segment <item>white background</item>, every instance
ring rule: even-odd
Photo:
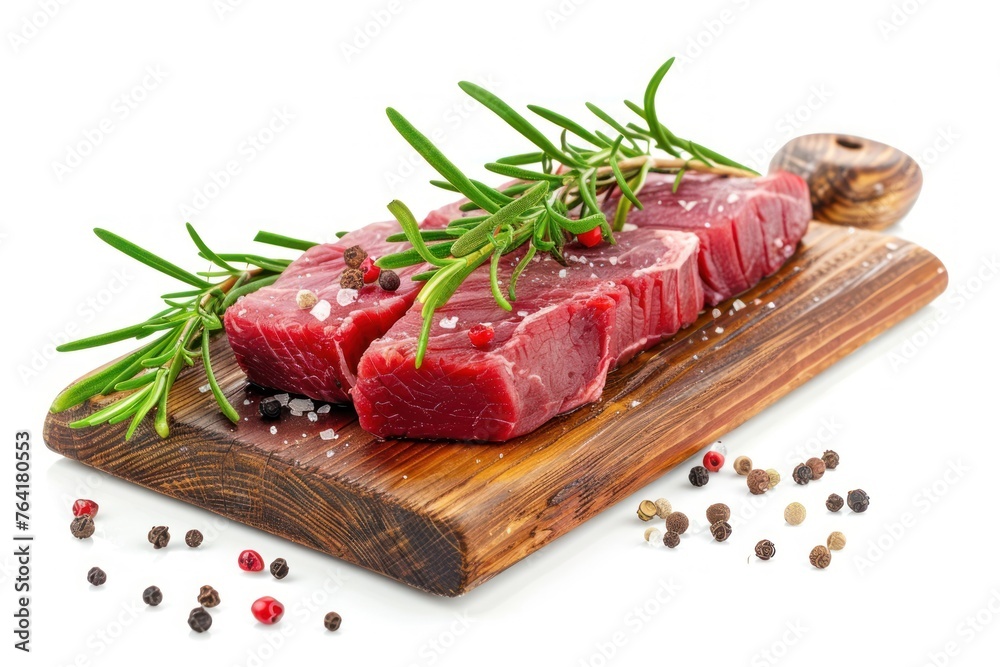
[[[997,277],[996,154],[997,6],[993,3],[880,0],[713,0],[709,2],[399,2],[322,3],[206,0],[167,3],[7,1],[1,17],[0,259],[5,269],[3,433],[30,428],[34,436],[32,601],[33,653],[12,650],[13,558],[1,547],[3,659],[42,665],[166,663],[253,665],[315,661],[342,665],[605,664],[988,664],[1000,649],[1000,591],[995,534]],[[427,184],[429,169],[404,167],[411,153],[385,120],[383,108],[393,104],[425,130],[442,129],[441,146],[465,168],[526,147],[500,121],[464,100],[456,80],[481,81],[517,106],[533,101],[581,117],[585,99],[623,113],[621,98],[638,98],[651,72],[670,55],[687,57],[663,86],[663,114],[677,132],[760,166],[792,135],[820,131],[850,132],[885,141],[921,158],[926,184],[918,206],[895,232],[934,251],[951,271],[948,295],[724,438],[730,452],[783,471],[786,482],[755,501],[729,467],[702,490],[688,485],[685,465],[461,599],[440,599],[100,474],[51,454],[40,441],[43,418],[53,396],[71,380],[128,347],[55,356],[50,345],[68,330],[84,336],[128,324],[157,310],[154,297],[174,286],[99,243],[90,228],[106,226],[195,269],[182,223],[191,219],[215,248],[244,249],[260,227],[318,240],[388,215],[383,206],[395,196],[422,212],[447,200]],[[634,510],[640,499],[661,496],[699,521],[677,550],[647,548]],[[791,465],[830,446],[842,454],[842,468],[804,489],[788,482]],[[293,574],[284,582],[238,572],[234,556],[246,546],[289,559]],[[212,583],[223,596],[210,634],[195,636],[184,622],[202,583]],[[68,533],[71,500],[90,496],[102,504],[96,538],[78,543]],[[703,508],[724,500],[739,516],[729,543],[713,544],[704,529]],[[826,514],[822,499],[858,486],[872,494],[866,515]],[[847,534],[848,545],[822,573],[807,565],[807,552],[835,529]],[[248,603],[263,593],[283,599],[291,611],[270,630],[252,621]],[[241,170],[201,211],[181,213],[231,159]],[[276,109],[293,117],[252,160],[241,144],[267,126]],[[55,167],[103,124],[112,130],[68,173]],[[166,551],[153,553],[144,536],[154,522],[171,526],[175,540]],[[746,562],[754,543],[765,536],[778,543],[778,557],[769,563]],[[799,528],[783,525],[782,508],[794,499],[807,504],[811,515]],[[158,610],[137,605],[143,587],[156,583],[166,596]],[[105,567],[109,583],[95,591],[84,579],[91,564]],[[183,547],[181,536],[191,526],[208,535],[198,552]],[[340,633],[325,633],[321,617],[332,608],[345,617]],[[0,536],[11,538],[13,490],[7,491]],[[8,457],[1,476],[10,490],[14,462]]]

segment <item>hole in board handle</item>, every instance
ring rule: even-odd
[[[863,145],[859,142],[847,137],[840,136],[836,139],[836,143],[840,146],[847,149],[852,150],[857,150],[863,148]]]

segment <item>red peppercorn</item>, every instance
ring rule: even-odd
[[[586,247],[593,247],[599,244],[603,239],[601,228],[598,226],[586,232],[577,235],[577,240]]]
[[[488,348],[495,335],[493,327],[487,324],[476,324],[470,328],[468,333],[470,340],[475,347],[482,349]]]
[[[251,610],[255,618],[260,622],[266,624],[273,624],[279,621],[282,617],[284,613],[284,605],[269,595],[258,599],[251,605]]]
[[[77,499],[72,506],[72,511],[75,516],[89,515],[93,518],[97,514],[99,507],[97,503],[88,499]]]
[[[718,472],[723,466],[726,458],[718,451],[713,450],[708,452],[704,455],[703,462],[704,467],[713,472]]]
[[[244,571],[257,572],[263,570],[264,564],[263,559],[259,553],[253,550],[245,550],[240,553],[238,560],[239,567]]]
[[[363,274],[363,279],[366,284],[373,283],[377,281],[381,273],[381,269],[375,265],[374,260],[370,255],[362,263],[359,268]]]

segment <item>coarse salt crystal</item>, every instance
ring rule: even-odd
[[[439,322],[439,327],[447,329],[455,329],[457,325],[458,320],[458,316],[453,316],[451,317],[443,317]]]
[[[678,200],[679,205],[687,211],[691,211],[697,204],[699,202],[688,202],[684,200]]]
[[[731,204],[734,203],[739,200],[739,195],[735,193],[731,193],[728,197],[726,202]]]
[[[528,315],[528,311],[522,310],[521,310],[517,312],[517,315],[520,317],[525,317]]]
[[[277,434],[277,427],[272,425],[270,428],[270,433],[273,435]]]
[[[567,274],[567,270],[564,268],[559,270],[558,274],[559,278],[566,278]]]
[[[209,384],[204,384],[198,388],[199,392],[204,393],[208,392],[211,388]]]
[[[327,458],[328,458],[332,457],[334,453],[333,450],[328,450],[326,453]]]
[[[613,266],[617,265],[618,261],[618,257],[617,256],[613,256],[608,259],[609,263]]]
[[[717,308],[714,308],[711,313],[713,318],[719,318],[722,314],[721,310]]]
[[[243,316],[246,314],[247,310],[245,309],[240,309],[242,310],[238,311],[238,316],[242,317]]]
[[[733,309],[737,312],[738,312],[746,307],[746,305],[740,299],[736,299],[733,303]]]
[[[302,416],[303,412],[299,410],[293,409],[290,410],[290,415],[293,416],[298,417]]]
[[[638,407],[636,406],[640,405],[641,401],[637,400],[632,400],[630,404],[630,407],[633,408]]]
[[[326,320],[330,316],[331,310],[331,304],[325,299],[317,302],[310,311],[311,315],[321,322]],[[338,294],[338,302],[341,300]]]
[[[782,248],[784,245],[784,240],[780,238],[776,238],[774,241],[774,245],[778,248]]]
[[[893,251],[897,250],[899,246],[897,244],[890,242],[885,243],[885,247],[889,250]]]
[[[290,397],[288,393],[277,394],[272,397],[277,400],[282,407],[286,407],[288,405]]]
[[[753,302],[754,305],[759,305],[762,303],[761,299],[757,298],[755,298]]]
[[[775,305],[773,301],[772,302],[768,302],[767,307],[770,309],[774,309],[775,307]]]
[[[327,429],[319,433],[319,435],[322,440],[330,440],[334,439],[336,435],[335,431],[331,428],[332,429]]]
[[[307,398],[296,398],[289,401],[287,406],[290,410],[297,411],[302,413],[310,411],[314,409],[314,404],[312,400]]]
[[[638,228],[637,224],[625,222],[622,227],[622,231],[634,231],[638,229]]]
[[[724,328],[721,326],[717,326],[715,329],[715,333],[717,334],[721,334],[724,332]]]
[[[323,404],[316,411],[318,414],[322,414],[329,413],[332,407],[328,404]]]
[[[307,417],[310,422],[314,422],[318,421],[318,416],[316,412],[307,412]]]
[[[711,224],[709,222],[705,222],[704,225],[705,228],[711,228]]]
[[[721,205],[720,204],[717,208],[717,211],[720,213],[724,211],[724,207]]]
[[[347,306],[357,300],[358,296],[358,290],[349,288],[341,288],[338,292],[337,297],[337,301],[340,306]]]
[[[244,405],[250,405],[251,403],[250,399],[245,399],[243,402]]]

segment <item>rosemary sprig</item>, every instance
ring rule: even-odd
[[[643,208],[638,196],[650,171],[675,174],[674,191],[689,170],[737,176],[754,176],[758,173],[698,143],[677,136],[661,122],[655,103],[659,86],[674,62],[673,57],[657,69],[646,88],[641,106],[627,100],[625,104],[645,125],[634,122],[621,123],[591,102],[585,106],[614,132],[588,131],[583,125],[547,108],[529,104],[528,110],[561,129],[558,145],[516,110],[488,90],[468,82],[459,82],[460,88],[496,114],[538,150],[504,157],[484,165],[488,171],[519,181],[501,191],[469,178],[399,112],[388,107],[387,117],[404,139],[445,179],[431,184],[463,195],[469,200],[462,211],[480,211],[482,215],[454,219],[445,230],[422,230],[403,202],[394,201],[388,205],[404,232],[390,237],[390,241],[409,241],[412,249],[381,257],[376,263],[383,268],[397,268],[426,262],[433,268],[413,278],[426,281],[416,299],[422,306],[423,324],[414,361],[419,368],[426,353],[434,311],[444,305],[468,276],[489,259],[490,265],[490,290],[499,307],[509,311],[516,298],[516,282],[537,252],[546,252],[564,265],[563,247],[570,238],[600,228],[602,240],[614,245],[614,233],[621,230],[631,208]],[[527,249],[510,276],[506,294],[500,289],[499,258],[526,245]],[[599,202],[617,188],[622,192],[613,219],[609,222]]]
[[[155,409],[154,428],[161,437],[169,435],[168,402],[171,389],[181,369],[200,359],[212,393],[225,416],[235,423],[239,415],[223,394],[215,377],[210,356],[210,337],[223,328],[221,316],[237,298],[274,282],[292,261],[287,259],[271,259],[252,254],[219,254],[211,250],[191,225],[187,223],[187,230],[201,257],[214,265],[212,270],[192,273],[105,229],[94,229],[99,238],[130,257],[180,281],[190,288],[162,295],[166,309],[135,325],[61,345],[57,349],[64,352],[101,346],[129,339],[143,340],[155,336],[154,340],[90,377],[68,388],[57,397],[51,407],[52,413],[67,410],[95,396],[129,392],[121,398],[69,426],[76,428],[130,420],[125,437],[128,441],[147,414]],[[254,239],[259,242],[295,250],[306,250],[315,243],[261,231]]]

